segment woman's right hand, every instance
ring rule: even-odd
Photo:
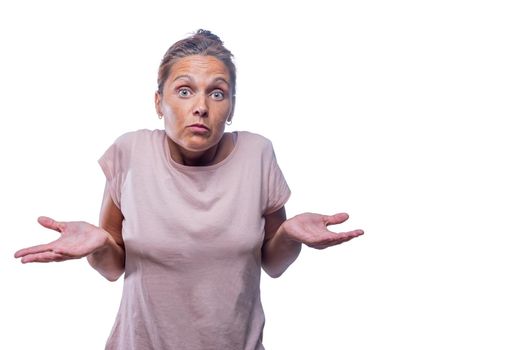
[[[105,247],[109,239],[109,233],[102,229],[86,222],[59,222],[47,217],[39,217],[38,222],[43,226],[58,232],[62,235],[58,239],[49,243],[22,249],[15,253],[15,258],[21,258],[21,263],[38,262],[55,262],[73,259],[78,259],[89,255]]]

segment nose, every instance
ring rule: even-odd
[[[203,117],[207,117],[208,113],[208,108],[206,98],[206,96],[201,96],[196,99],[196,102],[193,109],[193,114],[196,116]]]

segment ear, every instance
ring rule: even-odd
[[[154,100],[155,98],[155,108],[158,116],[163,116],[164,113],[163,113],[161,104],[162,100],[162,95],[157,91],[156,90]]]
[[[233,96],[232,101],[232,105],[231,110],[227,119],[227,122],[231,122],[232,121],[235,109],[235,106],[236,98],[237,97]]]

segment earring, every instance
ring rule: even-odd
[[[159,114],[158,117],[161,121],[162,117],[163,119],[163,115]]]
[[[226,126],[227,124],[228,126],[232,124],[232,120],[227,120],[226,122]]]

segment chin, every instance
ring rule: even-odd
[[[214,142],[213,141],[215,140],[203,139],[201,140],[191,140],[187,142],[184,143],[183,146],[186,150],[193,152],[203,152],[208,150],[214,146],[218,143],[218,141]]]

